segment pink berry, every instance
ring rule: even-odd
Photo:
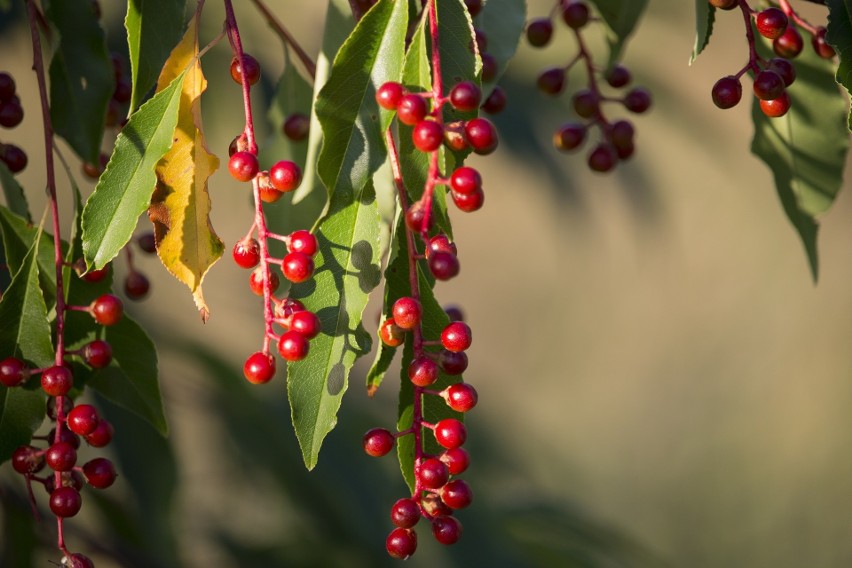
[[[0,362],[0,384],[10,388],[22,384],[28,376],[26,367],[22,360],[12,357],[8,357]]]
[[[363,438],[363,443],[364,451],[369,455],[375,457],[380,457],[389,453],[392,449],[395,442],[395,438],[391,432],[385,429],[379,428],[375,428],[368,431]]]

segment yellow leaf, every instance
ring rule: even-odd
[[[207,188],[207,180],[219,166],[219,159],[209,152],[204,139],[200,108],[200,96],[207,86],[198,58],[197,17],[192,19],[184,37],[172,52],[162,71],[157,84],[158,91],[166,86],[185,69],[188,69],[183,82],[178,119],[172,147],[159,163],[156,169],[158,182],[149,211],[149,217],[154,224],[158,254],[164,266],[179,280],[188,286],[204,322],[209,316],[209,310],[203,297],[201,285],[206,272],[223,254],[224,244],[210,225],[209,216],[211,204]]]

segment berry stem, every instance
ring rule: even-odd
[[[817,33],[816,27],[799,15],[791,5],[788,0],[779,0],[780,7],[784,13],[798,25],[813,35]],[[822,4],[824,2],[814,2]]]
[[[749,57],[747,65],[735,76],[739,79],[749,68],[755,73],[759,72],[760,68],[757,62],[761,59],[757,53],[754,33],[752,25],[752,11],[748,4],[747,0],[737,0],[743,15],[746,30],[746,34],[749,51]]]
[[[262,1],[263,0],[251,0],[256,7],[265,17],[269,26],[277,33],[284,43],[292,48],[312,79],[315,79],[316,73],[316,64],[295,39]]]

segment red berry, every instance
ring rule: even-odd
[[[53,366],[43,371],[41,378],[41,385],[44,392],[53,397],[63,396],[67,394],[73,386],[73,377],[71,372],[67,367],[61,366]]]
[[[600,112],[599,101],[599,96],[595,93],[587,89],[576,91],[572,99],[573,107],[577,115],[583,118],[591,118],[598,115]]]
[[[480,88],[472,82],[468,81],[464,81],[455,85],[450,92],[449,96],[449,100],[452,106],[456,109],[463,112],[469,112],[476,111],[480,103],[482,94]]]
[[[446,465],[436,458],[428,458],[421,462],[416,471],[416,475],[422,486],[428,489],[438,489],[448,482],[449,472]]]
[[[288,192],[294,190],[299,187],[302,179],[302,172],[298,165],[291,161],[284,160],[276,163],[270,168],[269,173],[270,181],[273,187],[281,192]]]
[[[264,384],[270,381],[273,377],[275,373],[275,359],[270,355],[259,352],[255,352],[247,358],[244,364],[244,376],[251,384]]]
[[[780,75],[772,70],[764,69],[755,76],[753,87],[754,93],[759,99],[768,100],[777,99],[784,91],[784,82]]]
[[[294,252],[300,252],[310,256],[314,256],[318,249],[318,245],[316,237],[307,230],[297,230],[290,234],[290,242],[288,248],[289,251]]]
[[[11,460],[13,469],[20,474],[29,474],[38,472],[44,467],[45,461],[44,455],[38,448],[29,445],[25,446],[21,446],[14,450]]]
[[[584,142],[586,134],[586,127],[580,124],[568,123],[559,128],[554,134],[553,139],[553,143],[556,148],[561,151],[570,151],[576,149]]]
[[[94,270],[85,273],[80,277],[85,281],[91,283],[96,283],[101,281],[106,278],[109,274],[111,265],[107,263],[102,269]],[[83,270],[85,269],[85,265],[83,263]]]
[[[456,383],[446,388],[441,394],[445,399],[449,407],[458,412],[466,412],[472,409],[478,403],[478,395],[476,391],[471,385],[464,383]]]
[[[96,427],[93,431],[86,435],[85,438],[88,444],[93,447],[104,447],[110,443],[114,434],[114,428],[107,420],[100,418]]]
[[[405,218],[406,226],[411,230],[415,232],[421,232],[423,221],[425,217],[425,209],[421,201],[417,201],[409,207],[405,214]],[[431,229],[434,223],[434,216],[430,216],[427,230]]]
[[[450,449],[456,448],[463,445],[466,439],[466,429],[463,423],[456,419],[450,418],[439,421],[435,426],[434,434],[437,442],[445,448]]]
[[[453,480],[444,485],[440,491],[440,495],[443,502],[452,509],[462,509],[468,507],[472,501],[472,492],[468,484],[462,480]]]
[[[483,111],[489,114],[497,114],[503,111],[507,104],[507,96],[504,90],[498,85],[493,88],[493,90],[481,107]]]
[[[405,89],[400,83],[394,82],[387,82],[380,86],[375,95],[378,105],[387,110],[395,111],[401,100],[405,94]]]
[[[133,270],[127,274],[124,284],[124,289],[126,294],[130,299],[137,300],[141,300],[148,294],[150,287],[150,283],[147,277],[140,272]]]
[[[113,99],[118,102],[123,104],[129,102],[131,97],[132,91],[131,85],[128,81],[124,80],[118,80],[113,94]]]
[[[779,98],[771,100],[760,100],[760,108],[765,115],[772,118],[777,118],[785,115],[788,111],[791,105],[791,100],[787,92],[784,92]]]
[[[308,339],[312,339],[320,334],[322,325],[320,320],[316,314],[310,311],[304,310],[293,314],[290,321],[290,329],[298,332]]]
[[[617,154],[613,146],[605,143],[601,143],[595,147],[588,157],[588,164],[590,169],[597,172],[607,172],[613,169],[617,162],[618,158]]]
[[[449,351],[456,352],[466,351],[470,346],[472,342],[472,332],[469,326],[463,322],[452,322],[443,329],[441,336],[441,342],[445,349]]]
[[[624,106],[630,111],[636,113],[644,113],[651,107],[651,97],[650,92],[643,88],[637,87],[628,92],[623,101]]]
[[[385,429],[379,428],[375,428],[368,431],[363,437],[363,447],[365,452],[372,457],[380,457],[389,453],[392,449],[395,442],[395,438],[391,432]]]
[[[256,59],[250,55],[244,53],[241,63],[236,56],[233,59],[230,68],[230,72],[233,80],[239,84],[241,84],[244,75],[249,85],[254,85],[259,81],[261,74],[260,66]]]
[[[834,57],[836,53],[832,46],[828,44],[825,37],[827,31],[825,27],[820,26],[816,30],[812,37],[812,45],[817,54],[822,58],[826,59],[830,59]]]
[[[19,359],[12,357],[8,357],[0,362],[0,384],[10,388],[22,384],[27,378],[29,374],[24,363]]]
[[[538,18],[530,21],[526,30],[526,36],[529,43],[535,47],[544,47],[550,42],[553,31],[553,26],[551,20],[548,18]]]
[[[284,258],[282,264],[282,270],[285,277],[292,282],[299,283],[306,281],[313,275],[314,269],[314,263],[312,258],[305,253],[296,251],[288,253]]]
[[[94,368],[103,368],[109,365],[112,359],[112,348],[108,342],[101,340],[94,340],[83,347],[83,355],[84,359],[88,365]]]
[[[552,67],[546,69],[539,74],[536,83],[538,89],[545,94],[556,95],[563,91],[566,81],[566,74],[564,68],[558,67]]]
[[[422,355],[412,360],[408,367],[407,371],[409,378],[414,385],[420,387],[425,387],[434,383],[438,378],[439,372],[438,365],[429,357]]]
[[[482,185],[482,180],[479,172],[475,169],[467,166],[463,166],[456,169],[451,176],[450,183],[452,190],[461,194],[469,194],[481,189]]]
[[[59,441],[66,442],[73,446],[77,450],[80,445],[80,437],[72,432],[66,427],[62,427],[60,430]],[[56,429],[52,428],[47,437],[50,441],[55,440],[56,436]],[[70,409],[66,414],[70,413]]]
[[[465,133],[468,141],[475,153],[484,155],[492,153],[497,148],[498,142],[496,129],[492,123],[484,118],[475,118],[465,122]]]
[[[416,525],[421,517],[421,513],[419,505],[412,499],[408,498],[398,499],[392,507],[390,516],[392,521],[397,527],[406,528],[411,528]]]
[[[614,88],[620,88],[624,87],[630,83],[632,77],[630,71],[625,67],[619,64],[616,64],[605,73],[604,77],[608,84]]]
[[[438,542],[445,545],[449,545],[453,544],[459,540],[462,534],[462,525],[456,518],[449,516],[439,516],[432,521],[433,535]]]
[[[574,29],[579,29],[585,26],[589,19],[589,7],[583,2],[577,1],[573,1],[565,5],[562,13],[563,19],[568,26]]]
[[[439,365],[443,371],[445,373],[449,375],[460,375],[465,371],[468,365],[468,360],[467,355],[463,352],[454,352],[443,350],[439,354]]]
[[[80,553],[75,553],[70,556],[71,559],[68,568],[94,568],[94,564],[92,560],[86,556]]]
[[[55,471],[69,471],[75,466],[77,459],[76,449],[69,443],[60,441],[51,445],[47,450],[45,456],[45,460],[48,466]]]
[[[87,404],[81,404],[76,406],[68,413],[67,420],[67,426],[70,431],[81,436],[85,436],[91,433],[96,429],[99,419],[96,409],[92,406]]]
[[[396,324],[393,319],[386,319],[379,328],[379,337],[385,345],[392,347],[397,347],[403,344],[405,339],[405,331]]]
[[[416,552],[417,544],[417,536],[414,530],[397,527],[393,530],[386,539],[386,550],[391,557],[402,560],[406,559]]]
[[[78,490],[72,487],[63,486],[53,490],[50,497],[49,505],[52,512],[58,517],[72,517],[78,513],[82,505],[82,499]]]
[[[274,309],[276,317],[284,319],[290,318],[295,313],[305,309],[303,304],[297,300],[288,297],[276,304]]]
[[[456,255],[449,252],[439,250],[430,254],[428,260],[428,265],[431,272],[437,280],[446,281],[451,279],[458,275],[460,269],[460,265]]]
[[[803,48],[803,38],[795,26],[788,26],[785,32],[778,38],[773,41],[773,51],[779,56],[788,59],[796,58],[801,52]]]
[[[420,323],[422,315],[422,308],[420,302],[411,297],[402,297],[395,302],[392,308],[393,319],[397,326],[405,330],[409,330],[414,328]]]
[[[0,101],[0,126],[7,128],[13,128],[17,126],[22,122],[24,115],[23,109],[20,103],[14,99],[9,101]]]
[[[123,305],[120,299],[113,295],[108,294],[104,294],[91,303],[89,308],[93,317],[98,324],[106,326],[111,326],[119,322],[123,314]]]
[[[742,87],[740,82],[735,76],[727,76],[718,80],[713,87],[711,93],[714,104],[721,109],[728,109],[734,107],[740,102],[742,94]]]
[[[412,139],[415,147],[422,152],[432,152],[437,150],[442,144],[444,137],[444,133],[442,125],[433,120],[422,120],[416,124],[412,132]]]
[[[154,254],[156,251],[156,240],[154,232],[148,231],[138,236],[136,240],[137,244],[142,251],[148,254]]]
[[[497,73],[498,65],[496,60],[490,53],[481,53],[482,64],[481,81],[484,83],[488,83],[494,80]]]
[[[5,72],[0,72],[0,101],[6,101],[10,100],[15,96],[16,90],[16,85],[14,80],[11,75]]]
[[[296,141],[302,141],[308,136],[310,128],[310,118],[303,114],[299,113],[295,113],[290,115],[286,118],[282,128],[284,135],[291,140]]]
[[[246,151],[234,153],[230,158],[228,166],[230,174],[238,181],[245,182],[251,181],[259,172],[259,164],[256,156],[250,152]]]
[[[409,94],[402,97],[397,107],[397,114],[399,121],[409,126],[413,126],[424,120],[427,114],[427,106],[425,100],[421,96],[414,94]]]
[[[429,258],[433,253],[440,252],[445,252],[455,256],[457,253],[457,248],[455,243],[450,242],[448,237],[442,233],[437,235],[436,235],[429,240],[428,245],[425,250],[426,257]]]
[[[468,452],[463,447],[456,448],[447,450],[440,455],[440,459],[448,468],[450,474],[457,475],[466,471],[469,466],[470,460]]]
[[[83,473],[88,483],[93,487],[100,489],[105,489],[113,484],[117,476],[113,463],[109,460],[105,458],[96,458],[83,465]],[[452,507],[450,503],[447,504]]]
[[[255,295],[262,296],[264,295],[264,288],[263,273],[261,267],[257,267],[251,274],[249,280],[249,286],[251,290]],[[280,284],[278,275],[270,270],[268,283],[269,293],[274,294],[277,290]]]
[[[794,82],[796,77],[796,73],[794,65],[784,58],[773,58],[768,63],[767,68],[777,73],[783,80],[785,87],[789,87]]]
[[[463,194],[452,192],[451,196],[455,205],[462,211],[467,212],[473,212],[481,209],[484,204],[484,193],[481,189],[469,194]]]
[[[18,173],[27,167],[28,159],[26,153],[20,148],[12,144],[0,145],[0,159],[5,163],[12,173]]]
[[[453,510],[451,509],[442,501],[437,493],[426,493],[421,499],[421,506],[426,516],[430,519],[438,516],[451,515],[453,514]]]
[[[248,269],[254,268],[260,261],[260,246],[258,241],[253,238],[239,240],[234,246],[233,251],[233,258],[237,265],[243,268]]]
[[[756,24],[758,32],[765,37],[773,40],[779,38],[786,31],[788,24],[788,19],[785,13],[781,10],[774,7],[770,7],[759,12],[756,17]]]
[[[488,42],[487,36],[481,29],[474,27],[475,42],[479,52],[482,53],[487,50]],[[472,45],[468,48],[473,52],[473,47]]]
[[[284,333],[279,339],[278,348],[279,353],[285,360],[293,362],[302,360],[307,356],[309,349],[309,344],[308,339],[298,332],[291,330]]]

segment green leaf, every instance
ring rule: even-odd
[[[695,0],[696,18],[696,36],[692,54],[690,58],[689,64],[692,65],[700,53],[705,49],[709,42],[713,29],[715,18],[715,7],[705,0]]]
[[[165,2],[158,0],[129,0],[128,4],[125,25],[127,33],[131,69],[132,91],[130,108],[131,112],[138,108],[148,93],[155,85],[161,69],[166,60],[183,35],[185,27],[185,0],[172,0]]]
[[[41,390],[29,390],[18,387],[8,388],[0,385],[0,464],[9,459],[16,448],[29,443],[33,435],[45,418],[45,397]]]
[[[7,266],[11,274],[15,274],[21,267],[27,254],[40,234],[42,228],[34,226],[21,217],[0,206],[0,231],[2,231]],[[43,233],[43,237],[39,239],[38,257],[39,275],[43,296],[48,307],[52,307],[55,303],[56,275],[54,260],[54,252],[53,237],[48,233]],[[67,250],[67,245],[63,242],[63,249]]]
[[[63,137],[83,160],[95,164],[99,163],[100,149],[103,137],[108,103],[115,89],[114,70],[108,54],[104,33],[97,21],[90,0],[53,0],[45,3],[45,15],[60,33],[60,40],[49,67],[51,115],[54,130]]]
[[[4,196],[7,206],[12,212],[26,220],[27,222],[32,223],[32,219],[24,191],[4,162],[0,161],[0,184],[2,187]]]
[[[295,114],[301,114],[310,118],[312,114],[313,92],[312,84],[302,75],[290,55],[290,50],[285,48],[284,70],[277,84],[267,115],[271,128],[271,133],[263,150],[263,156],[274,156],[274,160],[288,159],[300,164],[305,164],[308,150],[308,138],[301,141],[290,140],[283,132],[283,126],[287,118]]]
[[[99,269],[116,256],[131,237],[139,217],[147,208],[156,185],[155,166],[172,145],[177,118],[184,73],[181,73],[165,88],[148,101],[133,115],[118,136],[113,154],[93,193],[87,202],[83,214],[83,248],[87,267]]]
[[[481,61],[474,53],[471,48],[475,40],[473,24],[462,0],[453,0],[436,3],[441,64],[441,74],[445,95],[457,83],[461,81],[471,81],[479,86],[479,75],[481,71]],[[445,105],[445,118],[450,120],[454,117],[473,117],[476,113],[460,113],[452,109],[451,105]],[[424,15],[424,21],[428,19]]]
[[[818,277],[817,235],[818,227],[816,216],[830,207],[840,189],[843,179],[843,169],[848,146],[848,134],[845,121],[846,103],[838,94],[832,63],[817,56],[813,51],[808,49],[796,60],[797,78],[789,90],[792,103],[790,111],[781,118],[767,118],[762,112],[756,98],[752,113],[755,126],[755,134],[752,144],[752,152],[764,161],[772,171],[779,196],[786,213],[802,239],[814,280]]]
[[[826,40],[837,52],[839,59],[839,64],[836,74],[836,81],[846,88],[847,92],[852,93],[852,0],[827,0],[826,4],[829,12],[827,27]],[[848,127],[852,131],[852,113],[849,114]]]
[[[626,41],[632,33],[648,4],[648,0],[592,0],[608,28],[608,42],[610,46],[610,56],[608,66],[611,66],[619,61]]]
[[[509,61],[515,54],[526,24],[526,6],[524,0],[488,0],[477,19],[477,28],[482,30],[488,38],[488,53],[495,58],[497,65],[497,72],[494,79],[489,85],[495,84],[505,71]],[[483,97],[487,96],[490,89],[485,88],[483,92]]]
[[[113,351],[113,363],[108,367],[95,371],[87,381],[88,385],[112,402],[132,412],[147,421],[163,436],[168,436],[168,428],[158,381],[157,356],[154,344],[142,328],[125,314],[117,324],[103,328],[103,339],[110,343]]]

